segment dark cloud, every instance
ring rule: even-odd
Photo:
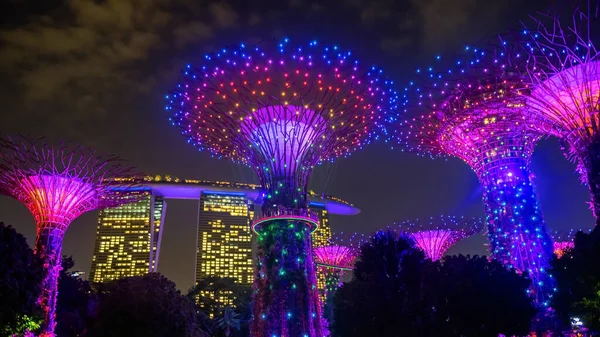
[[[215,24],[219,27],[224,28],[232,28],[238,24],[239,16],[232,8],[231,6],[224,2],[220,2],[218,3],[214,3],[209,5],[209,10],[214,19]]]
[[[174,54],[171,49],[180,50],[203,42],[212,37],[215,29],[232,27],[236,24],[237,14],[224,4],[218,3],[210,5],[210,15],[196,15],[200,10],[195,3],[184,0],[174,5],[171,1],[121,0],[94,1],[72,0],[48,14],[20,26],[0,31],[0,72],[9,76],[3,80],[9,82],[6,87],[16,87],[20,94],[22,104],[15,104],[20,113],[39,120],[48,130],[67,123],[69,131],[77,128],[72,127],[87,120],[90,125],[97,126],[97,122],[104,120],[115,102],[122,102],[139,92],[146,92],[158,81],[166,76],[161,70],[145,71],[158,58]]]
[[[137,113],[133,118],[139,118],[140,110],[135,104],[136,94],[168,89],[156,86],[172,82],[184,59],[217,44],[213,39],[218,36],[220,45],[256,37],[260,40],[275,36],[293,36],[297,34],[302,38],[322,37],[332,41],[349,40],[357,47],[381,51],[389,55],[405,55],[434,50],[438,51],[459,43],[470,43],[479,36],[493,33],[497,23],[516,0],[492,0],[484,2],[473,0],[352,0],[334,1],[292,0],[271,3],[265,0],[256,2],[176,0],[108,0],[102,1],[80,0],[53,1],[57,4],[50,10],[35,11],[35,16],[9,28],[0,28],[0,72],[5,76],[0,80],[4,89],[0,94],[4,109],[19,111],[18,115],[0,116],[0,124],[19,127],[33,119],[37,120],[42,132],[63,128],[71,132],[86,130],[85,125],[94,128]],[[123,115],[122,108],[132,112]]]

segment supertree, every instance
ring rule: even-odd
[[[423,74],[407,88],[405,105],[407,110],[428,109],[426,113],[408,120],[398,127],[396,132],[397,140],[409,150],[433,157],[451,155],[462,159],[473,169],[482,185],[489,239],[492,255],[508,267],[528,273],[533,282],[532,291],[541,304],[546,305],[553,291],[553,281],[547,270],[552,253],[552,246],[537,198],[529,168],[530,160],[535,145],[542,135],[531,129],[528,112],[521,89],[526,89],[526,85],[518,72],[512,71],[506,60],[519,55],[506,54],[501,48],[486,50],[466,47],[467,56],[461,57],[453,68],[439,72],[430,67],[425,71],[417,70]],[[426,83],[423,87],[418,86],[419,81]]]
[[[324,309],[324,316],[331,324],[333,317],[333,297],[341,283],[343,274],[346,271],[352,270],[358,251],[354,248],[350,246],[332,245],[328,246],[318,247],[313,250],[315,265],[325,276],[325,282],[324,289],[321,289],[321,303]]]
[[[600,55],[594,44],[592,35],[596,32],[598,27],[592,27],[599,11],[588,5],[587,11],[575,9],[571,23],[565,26],[558,15],[540,14],[532,17],[533,23],[530,28],[522,31],[523,38],[518,41],[529,56],[525,64],[526,78],[532,89],[527,102],[532,117],[535,121],[535,126],[544,132],[557,137],[563,141],[566,156],[576,163],[583,183],[588,185],[591,196],[591,208],[596,219],[600,216],[600,117],[598,113],[600,106]]]
[[[124,203],[136,201],[135,197],[124,192],[136,184],[137,180],[130,167],[124,166],[118,158],[113,156],[101,156],[93,149],[69,144],[51,145],[39,139],[5,137],[0,140],[0,191],[18,200],[26,206],[35,219],[37,229],[34,252],[42,258],[46,272],[42,286],[42,292],[37,302],[43,310],[44,318],[40,336],[54,336],[58,276],[61,268],[61,252],[64,235],[72,221],[85,212],[106,207],[115,207]]]
[[[554,230],[550,231],[553,241],[553,246],[554,254],[559,258],[561,258],[565,251],[574,247],[574,241],[575,234],[579,231],[570,229],[565,231]]]
[[[193,145],[218,157],[224,157],[251,167],[256,173],[265,192],[261,215],[251,225],[257,237],[257,247],[251,332],[252,336],[322,336],[321,319],[310,235],[318,226],[317,216],[307,209],[307,183],[313,167],[321,162],[345,156],[366,145],[374,138],[393,107],[397,96],[391,87],[391,82],[380,78],[382,70],[374,67],[364,68],[352,58],[352,54],[337,47],[321,47],[315,40],[304,47],[293,48],[286,38],[282,43],[249,47],[244,45],[205,56],[205,66],[187,66],[184,70],[183,81],[168,98],[167,110],[173,113],[172,122],[183,129],[183,133]]]
[[[448,249],[461,240],[479,232],[483,229],[483,219],[475,217],[471,218],[448,216],[443,216],[436,217],[432,217],[427,220],[408,220],[392,226],[393,229],[408,234],[415,242],[418,247],[425,252],[426,256],[434,261],[440,260],[444,255]]]

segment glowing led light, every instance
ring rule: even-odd
[[[583,230],[577,230],[571,229],[564,231],[554,230],[550,233],[552,237],[553,241],[553,251],[555,255],[559,258],[561,258],[565,252],[565,251],[574,247],[574,242],[575,234],[579,231]]]
[[[260,313],[268,313],[269,320],[254,320],[251,325],[251,336],[299,336],[306,334],[312,337],[323,335],[311,246],[310,233],[318,228],[318,218],[309,215],[307,199],[307,183],[313,168],[319,163],[346,156],[368,144],[375,138],[384,121],[395,119],[397,115],[398,95],[391,87],[391,81],[384,81],[379,68],[363,69],[351,58],[351,54],[335,48],[322,47],[313,41],[307,47],[294,48],[286,40],[275,45],[231,51],[226,54],[214,54],[207,57],[205,66],[185,68],[182,84],[167,99],[167,110],[172,114],[171,121],[182,128],[183,133],[193,145],[220,158],[227,158],[251,167],[257,174],[266,200],[252,227],[257,237],[258,248],[255,283],[254,317],[260,317]],[[292,320],[285,319],[288,311],[294,315]]]
[[[597,32],[592,23],[597,17],[577,8],[568,26],[563,26],[564,22],[557,17],[538,16],[533,18],[535,30],[527,30],[509,43],[507,48],[514,44],[521,46],[525,55],[523,66],[526,72],[527,83],[531,88],[530,94],[526,95],[531,117],[531,126],[544,133],[558,137],[565,142],[565,155],[574,162],[581,177],[581,181],[589,187],[591,198],[591,207],[595,217],[600,217],[600,165],[598,152],[600,147],[600,117],[598,113],[598,107],[600,103],[600,70],[599,51],[592,42],[598,38],[592,34]],[[598,9],[589,8],[592,13]]]
[[[427,257],[434,261],[440,260],[448,249],[461,240],[482,230],[484,222],[481,218],[471,218],[448,216],[435,217],[422,221],[418,219],[414,220],[405,221],[399,224],[394,224],[393,228],[409,235],[420,249],[424,251]]]
[[[130,169],[116,164],[116,158],[99,156],[92,149],[66,145],[52,146],[39,141],[25,138],[19,139],[5,138],[0,140],[0,191],[13,197],[23,203],[36,219],[36,239],[34,251],[44,260],[44,267],[47,272],[42,284],[42,292],[37,302],[43,310],[44,320],[40,330],[41,336],[54,336],[58,275],[61,268],[61,254],[64,235],[71,222],[85,212],[105,207],[114,207],[124,203],[133,202],[138,199],[126,191],[135,185],[136,179],[129,173]]]
[[[490,50],[482,56],[476,54],[471,47],[451,71],[432,69],[432,77],[422,77],[407,87],[404,105],[415,116],[394,126],[388,135],[407,150],[432,157],[451,155],[460,158],[470,166],[477,175],[482,186],[490,246],[493,257],[508,267],[523,272],[527,271],[534,284],[533,293],[541,305],[553,294],[552,279],[547,272],[552,253],[552,242],[547,232],[529,169],[530,158],[536,143],[543,134],[531,127],[530,110],[527,106],[525,94],[529,88],[519,69],[510,62],[516,56],[503,50]],[[420,88],[418,83],[423,83],[424,88]]]

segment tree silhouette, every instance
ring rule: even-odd
[[[217,315],[223,311],[229,303],[234,304],[238,299],[245,298],[245,294],[249,291],[248,287],[243,286],[237,283],[234,278],[212,276],[200,279],[196,284],[196,285],[188,290],[187,296],[198,304],[203,312],[213,315]]]
[[[217,328],[224,332],[225,337],[230,337],[232,329],[240,332],[241,326],[241,321],[240,316],[235,310],[235,309],[229,306],[226,306],[222,313],[221,317],[217,319],[216,324]]]
[[[495,260],[490,262],[485,256],[466,256],[460,255],[445,257],[442,263],[436,263],[436,267],[431,276],[426,278],[428,283],[426,287],[430,292],[436,311],[436,325],[441,336],[470,337],[496,337],[501,333],[508,336],[526,336],[530,331],[531,321],[536,313],[532,299],[526,295],[530,282],[527,278],[507,269],[499,262]]]
[[[405,236],[398,237],[395,233],[388,231],[376,233],[369,242],[363,245],[354,267],[353,278],[350,282],[343,284],[336,294],[334,300],[335,307],[332,331],[334,336],[352,337],[357,336],[431,336],[429,330],[433,323],[434,313],[432,309],[424,306],[422,285],[423,268],[427,268],[424,252],[414,247],[414,242]]]
[[[100,286],[99,293],[99,306],[97,318],[89,332],[88,337],[115,337],[119,336],[142,337],[168,337],[172,336],[193,337],[205,336],[197,325],[197,314],[193,302],[177,290],[174,283],[158,273],[152,273],[145,275],[125,278]]]
[[[574,242],[574,247],[566,251],[561,258],[552,260],[552,272],[556,279],[558,291],[552,302],[552,306],[555,310],[558,317],[565,327],[569,327],[571,317],[579,317],[587,328],[594,331],[600,331],[600,265],[597,260],[600,255],[600,226],[596,226],[594,230],[588,234],[581,232],[577,232]]]
[[[210,276],[205,278],[198,280],[197,284],[189,290],[187,296],[196,303],[199,316],[199,321],[204,331],[211,334],[221,318],[223,318],[228,307],[235,308],[235,312],[240,322],[240,328],[235,331],[231,332],[235,335],[246,336],[249,334],[248,328],[248,323],[251,317],[251,289],[249,286],[241,285],[233,278]],[[209,316],[214,318],[214,321],[209,320]]]
[[[74,337],[82,335],[90,325],[93,318],[94,310],[97,305],[97,299],[88,282],[70,274],[75,264],[71,256],[63,256],[62,261],[62,269],[59,276],[58,287],[57,315],[56,317],[57,325],[55,331],[60,337]]]
[[[424,255],[407,236],[398,236],[390,231],[376,233],[369,242],[363,245],[354,268],[353,279],[339,289],[334,299],[335,310],[334,314],[333,335],[348,337],[358,336],[439,337],[496,337],[500,333],[508,335],[527,335],[530,323],[536,312],[527,291],[530,283],[526,276],[505,269],[501,263],[494,261],[490,262],[484,257],[455,256],[446,258],[441,262],[426,260]]]
[[[0,222],[0,333],[20,333],[24,328],[33,327],[28,323],[34,323],[37,313],[36,299],[41,291],[41,284],[44,274],[41,261],[34,254],[32,250],[28,245],[25,238],[12,227]]]

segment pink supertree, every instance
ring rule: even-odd
[[[322,325],[310,235],[318,227],[318,218],[307,207],[307,184],[314,165],[346,156],[368,144],[376,135],[380,125],[394,109],[397,96],[377,67],[363,68],[349,51],[343,51],[336,46],[322,47],[315,41],[303,47],[292,48],[286,38],[282,43],[251,47],[244,45],[205,56],[205,66],[186,66],[182,82],[172,95],[167,95],[167,109],[173,113],[172,122],[182,128],[190,143],[218,157],[223,157],[249,166],[254,169],[265,192],[262,213],[251,226],[257,237],[257,250],[251,335],[256,337],[287,336],[322,336]]]
[[[22,202],[34,216],[37,228],[34,252],[42,258],[46,274],[43,281],[41,294],[37,302],[43,310],[44,318],[41,328],[41,336],[54,336],[58,275],[61,268],[61,252],[64,235],[72,221],[84,213],[95,209],[118,206],[124,203],[136,201],[135,197],[130,195],[125,191],[137,182],[130,168],[122,165],[116,156],[101,157],[93,149],[61,144],[57,146],[50,145],[39,140],[6,137],[0,140],[0,191]]]
[[[396,131],[397,140],[408,150],[433,157],[452,155],[459,158],[468,164],[477,175],[482,186],[490,248],[494,258],[509,268],[514,268],[520,272],[527,272],[532,280],[532,290],[539,303],[547,306],[554,289],[552,277],[547,272],[552,253],[552,245],[537,197],[529,165],[534,148],[542,134],[533,127],[529,111],[525,103],[528,87],[518,68],[512,68],[509,60],[520,57],[501,48],[491,48],[484,50],[466,47],[466,56],[459,57],[451,69],[435,69],[431,67],[422,71],[407,90],[407,110],[414,110],[417,115],[399,126]]]
[[[563,141],[566,156],[576,163],[582,182],[588,185],[591,196],[591,208],[596,218],[600,217],[600,114],[600,55],[593,42],[598,27],[593,27],[593,23],[597,19],[598,9],[588,5],[587,12],[576,8],[571,21],[566,26],[557,15],[538,14],[532,17],[533,23],[530,28],[522,31],[520,44],[525,47],[528,58],[525,64],[526,76],[531,90],[527,103],[534,125],[544,132],[557,137]]]
[[[335,234],[330,238],[328,246],[314,248],[313,251],[315,264],[318,270],[320,270],[325,277],[325,284],[319,289],[322,308],[325,317],[328,322],[333,323],[334,318],[333,311],[334,309],[333,300],[335,293],[342,283],[342,279],[345,273],[352,270],[361,246],[366,240],[364,234],[355,233],[348,237],[343,233]]]
[[[479,232],[483,229],[484,225],[483,219],[475,217],[470,218],[441,215],[443,216],[435,217],[424,220],[408,220],[397,224],[395,223],[391,228],[400,232],[405,233],[411,237],[419,248],[424,251],[427,257],[434,261],[440,260],[444,255],[448,249],[461,240]]]
[[[329,302],[331,297],[339,286],[344,271],[352,270],[357,253],[357,250],[351,247],[347,246],[333,245],[315,248],[313,250],[315,265],[325,274],[325,287],[323,296],[324,302]]]

